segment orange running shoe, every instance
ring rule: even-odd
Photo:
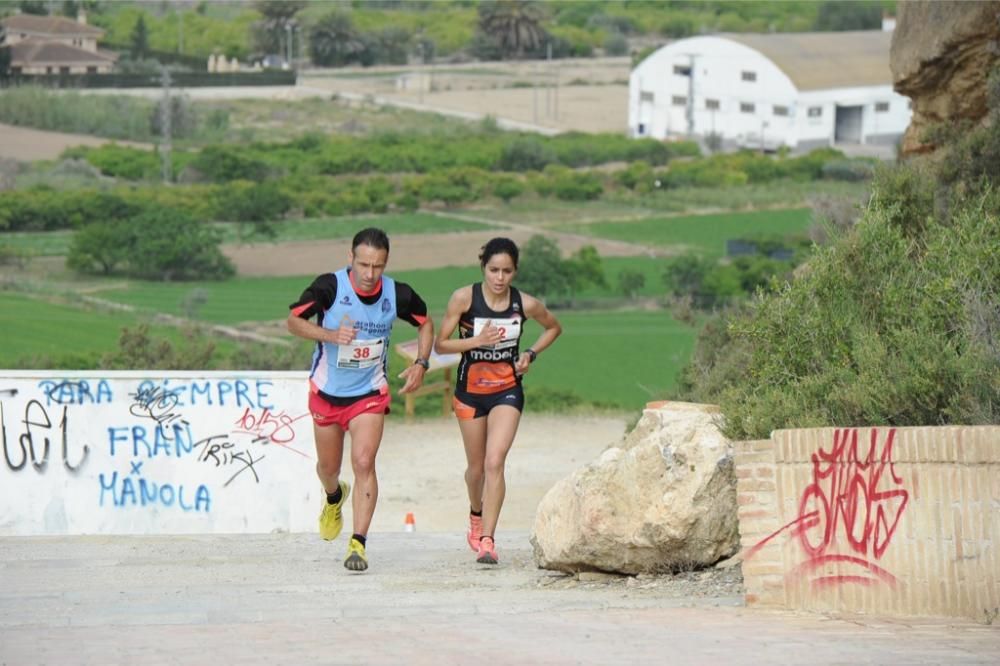
[[[483,564],[489,564],[494,565],[498,563],[498,557],[494,540],[491,536],[484,536],[480,539],[477,557],[477,562]]]
[[[470,514],[470,525],[467,534],[467,541],[472,551],[479,553],[480,542],[482,531],[482,520],[481,516],[477,516]]]

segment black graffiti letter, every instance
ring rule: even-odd
[[[3,415],[3,405],[0,401],[0,433],[2,433],[3,446],[5,459],[8,466],[12,471],[18,471],[26,465],[27,461],[27,453],[22,443],[22,459],[20,464],[15,465],[11,460],[9,455],[8,446],[4,416]]]
[[[67,432],[68,428],[67,407],[63,406],[63,415],[60,424],[62,440],[62,456],[64,465],[67,470],[71,472],[77,472],[86,459],[89,452],[89,446],[84,444],[83,449],[83,453],[77,465],[71,465],[68,460],[68,449]]]
[[[32,463],[36,470],[40,472],[44,470],[47,465],[50,446],[50,441],[47,435],[44,439],[43,455],[40,462],[36,456],[33,438],[31,431],[31,426],[36,426],[50,429],[52,425],[51,421],[45,409],[38,400],[30,400],[25,408],[24,416],[25,432],[19,437],[22,448],[30,451]],[[29,413],[33,405],[37,406],[44,418],[44,422],[36,422],[29,420]]]

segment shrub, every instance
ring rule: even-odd
[[[528,137],[521,137],[505,145],[502,151],[498,164],[499,169],[505,171],[517,171],[540,170],[557,161],[556,153],[539,139]]]
[[[256,183],[240,180],[229,183],[217,189],[217,211],[213,219],[237,222],[263,222],[281,219],[292,205],[292,199],[273,182]]]
[[[73,237],[67,262],[70,267],[81,272],[111,274],[121,272],[129,276],[153,280],[223,279],[234,274],[235,270],[230,262],[219,250],[219,232],[199,222],[191,216],[181,211],[153,207],[127,220],[92,223]]]
[[[495,196],[508,203],[513,199],[521,195],[525,190],[525,186],[519,179],[506,175],[502,175],[494,178],[492,191]]]
[[[553,185],[553,190],[557,198],[564,200],[575,201],[593,200],[599,198],[603,192],[603,187],[600,177],[594,173],[569,172],[555,175]]]
[[[748,345],[748,362],[743,378],[720,389],[727,436],[735,438],[764,438],[775,428],[833,425],[927,425],[949,423],[991,423],[1000,418],[1000,357],[994,337],[1000,328],[1000,259],[994,249],[1000,246],[1000,220],[984,214],[981,201],[967,204],[947,223],[918,227],[899,223],[897,203],[878,192],[863,219],[839,244],[819,250],[797,281],[756,303],[752,312],[732,322],[733,337]],[[914,244],[912,234],[919,230],[921,242]]]

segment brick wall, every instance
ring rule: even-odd
[[[992,624],[1000,611],[1000,426],[776,430],[771,439],[735,443],[735,466],[747,605],[887,615],[961,616]]]

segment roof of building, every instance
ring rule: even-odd
[[[889,56],[892,31],[848,31],[840,32],[745,34],[725,34],[717,35],[756,50],[774,62],[792,81],[799,90],[812,90],[879,85],[891,85],[893,80],[889,65]]]
[[[101,63],[114,62],[117,57],[104,51],[95,52],[63,43],[36,39],[29,39],[14,44],[10,47],[11,51],[11,63],[15,66],[29,64],[64,64]]]
[[[104,35],[104,31],[94,26],[61,16],[43,16],[27,14],[16,14],[2,19],[0,23],[9,30],[15,30],[40,35],[53,35],[64,36],[79,35],[98,38]]]

